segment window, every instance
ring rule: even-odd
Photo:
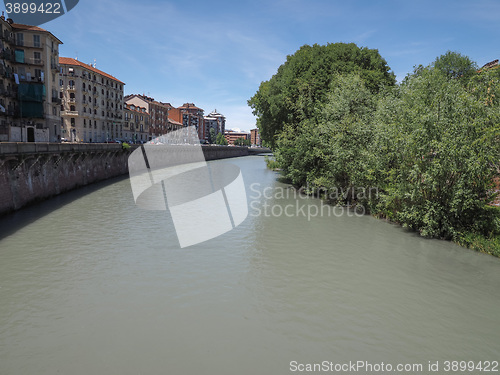
[[[70,111],[75,111],[76,109],[74,105],[71,105],[70,107]]]
[[[41,35],[33,35],[33,46],[36,47],[41,47],[40,36]]]
[[[71,118],[70,120],[72,128],[73,127],[75,127],[75,118]]]
[[[82,85],[82,89],[85,90],[86,88],[86,86],[84,82]]]
[[[64,85],[64,82],[61,78],[59,84],[61,87]]]
[[[16,36],[16,44],[20,46],[24,46],[24,34],[22,33],[17,33]]]
[[[86,128],[86,119],[83,119],[83,127]]]
[[[36,64],[41,64],[41,53],[39,52],[34,52],[33,55],[33,63]]]
[[[24,50],[18,49],[16,49],[15,52],[15,61],[19,63],[24,63],[25,61],[24,54]]]

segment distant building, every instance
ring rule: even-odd
[[[194,105],[194,103],[184,103],[181,107],[175,108],[171,108],[169,112],[169,116],[172,120],[183,124],[184,127],[191,126],[195,126],[198,132],[198,136],[200,140],[204,140],[207,136],[206,131],[204,124],[204,110]]]
[[[124,83],[111,75],[96,68],[91,64],[86,64],[72,58],[60,57],[59,61],[61,73],[59,83],[61,91],[60,96],[62,100],[61,109],[63,131],[63,137],[75,142],[105,142],[111,140],[123,138],[123,95]]]
[[[250,139],[250,133],[241,131],[239,130],[228,130],[226,131],[225,132],[225,137],[228,142],[228,144],[233,145],[236,139],[242,138],[246,140]]]
[[[173,130],[168,120],[169,109],[174,108],[168,103],[163,103],[155,100],[154,98],[143,95],[129,95],[125,97],[125,103],[143,107],[145,107],[150,117],[151,122],[149,128],[149,140],[165,134]]]
[[[204,117],[204,124],[206,136],[205,140],[209,142],[210,134],[210,129],[214,129],[214,136],[220,133],[225,134],[225,126],[226,118],[215,110]],[[215,142],[215,137],[210,141]]]
[[[262,145],[262,141],[260,137],[259,129],[257,128],[253,129],[250,130],[251,137],[250,135],[251,143],[252,145],[261,147]]]
[[[39,27],[14,23],[11,19],[0,16],[0,141],[29,142],[54,142],[60,139],[61,129],[59,93],[57,82],[59,70],[58,61],[59,45],[63,43],[48,31]]]
[[[497,68],[499,65],[499,60],[497,59],[487,63],[480,68],[480,70],[486,69]]]
[[[143,143],[150,140],[150,125],[151,121],[150,119],[150,115],[147,111],[146,107],[137,106],[133,104],[129,104],[125,103],[124,108],[124,118],[125,118],[123,126],[123,140],[129,142],[139,142]]]

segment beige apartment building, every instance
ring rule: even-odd
[[[0,22],[0,141],[28,142],[57,142],[61,136],[61,127],[58,79],[59,69],[58,63],[59,45],[63,43],[48,31],[39,27],[14,23],[12,19],[6,19],[2,16]]]
[[[146,108],[146,110],[150,117],[149,136],[149,140],[153,139],[174,130],[169,121],[169,111],[172,107],[169,103],[165,103],[157,101],[154,98],[143,95],[129,95],[125,97],[125,103],[127,104]]]
[[[150,130],[151,118],[146,107],[143,107],[132,104],[124,103],[124,113],[123,136],[122,140],[127,142],[138,143],[144,143],[150,140]]]
[[[79,142],[105,142],[124,138],[123,117],[124,113],[123,102],[124,83],[111,75],[98,69],[92,64],[86,64],[73,58],[59,57],[60,71],[59,84],[60,90],[62,125],[62,137],[70,141]]]

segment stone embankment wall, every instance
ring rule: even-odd
[[[0,215],[19,209],[34,202],[46,199],[67,191],[96,182],[123,175],[128,173],[128,158],[130,154],[137,146],[124,150],[120,144],[19,143],[0,143]],[[202,146],[206,160],[211,160],[243,156],[259,152],[245,147]]]

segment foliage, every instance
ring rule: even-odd
[[[218,133],[216,137],[215,143],[218,145],[228,145],[228,143],[226,139],[222,133]]]
[[[500,235],[486,237],[486,236],[479,234],[470,232],[468,233],[459,235],[459,236],[456,240],[457,244],[471,249],[480,252],[493,255],[493,256],[500,257]]]
[[[332,193],[339,191],[351,200],[357,187],[363,187],[370,183],[368,148],[372,135],[371,115],[375,109],[374,96],[366,86],[362,78],[358,74],[338,75],[332,78],[332,88],[322,109],[314,119],[303,121],[302,126],[296,129],[288,125],[278,138],[278,148],[275,154],[279,163],[283,168],[285,176],[294,184],[300,186],[306,186],[311,193],[322,191]]]
[[[497,106],[485,105],[486,87],[476,83],[467,87],[437,69],[428,67],[408,79],[390,95],[381,97],[375,118],[376,130],[373,152],[376,156],[376,169],[381,171],[378,182],[381,191],[380,200],[372,207],[373,211],[419,231],[424,236],[446,238],[457,238],[460,232],[492,233],[500,230],[497,210],[489,210],[487,205],[494,197],[492,193],[493,179],[497,173],[500,158],[498,144],[500,118]]]
[[[208,141],[211,145],[212,144],[216,142],[216,133],[215,129],[211,127],[209,131],[208,137]]]
[[[495,197],[493,181],[500,170],[500,68],[477,72],[469,58],[449,51],[427,67],[420,66],[400,84],[394,87],[389,85],[377,91],[360,71],[330,74],[327,91],[320,93],[310,91],[311,96],[296,96],[297,102],[292,105],[287,96],[292,91],[284,86],[283,96],[269,94],[264,104],[272,104],[273,111],[260,113],[262,122],[271,114],[277,115],[273,120],[279,119],[281,108],[288,108],[291,114],[274,128],[275,150],[276,161],[286,177],[295,185],[305,187],[308,192],[321,194],[332,200],[331,192],[336,191],[335,202],[363,204],[374,214],[400,223],[404,226],[419,231],[422,236],[451,239],[478,248],[500,245],[500,211],[488,205]],[[276,76],[270,81],[264,82],[253,100],[262,99],[265,90],[271,91]],[[377,194],[359,197],[359,187],[367,190],[376,189]],[[281,73],[296,74],[287,69],[281,69]]]
[[[472,77],[477,72],[478,68],[476,63],[472,61],[469,57],[462,55],[457,52],[448,51],[443,55],[439,56],[433,63],[434,68],[440,71],[449,78],[461,79],[466,81]]]
[[[237,146],[251,146],[251,141],[248,139],[242,137],[238,137],[234,142],[234,145]]]
[[[315,117],[317,107],[322,105],[328,97],[333,79],[337,73],[356,73],[362,78],[370,92],[375,93],[384,85],[394,85],[395,79],[386,62],[376,50],[356,46],[355,44],[336,43],[322,46],[316,44],[312,46],[304,45],[294,54],[287,57],[287,61],[279,67],[277,73],[268,81],[262,82],[257,92],[248,102],[257,118],[257,123],[262,139],[274,148],[278,136],[287,127],[297,128],[303,122]]]
[[[268,156],[265,156],[265,160],[267,167],[268,168],[272,170],[279,170],[279,164],[275,159]]]

